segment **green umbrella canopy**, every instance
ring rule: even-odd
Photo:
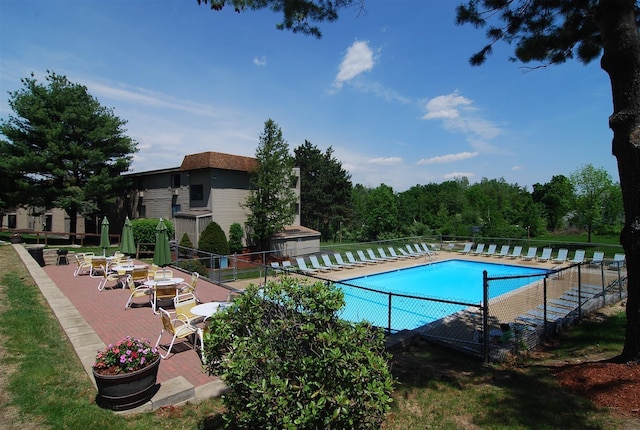
[[[134,239],[133,234],[133,229],[130,221],[128,217],[126,217],[123,227],[122,232],[120,248],[121,252],[128,255],[132,255],[136,254],[136,248]]]
[[[169,246],[169,241],[168,234],[166,226],[161,218],[156,229],[156,240],[154,254],[153,259],[153,263],[161,267],[168,266],[172,261]]]
[[[101,227],[100,246],[103,250],[103,254],[107,253],[106,252],[106,248],[110,247],[109,232],[109,222],[106,216],[102,219]]]

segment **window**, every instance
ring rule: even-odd
[[[8,228],[11,229],[15,229],[17,225],[17,218],[16,214],[9,214],[8,217]]]
[[[190,188],[190,200],[195,201],[202,201],[204,198],[204,191],[202,183],[197,185],[191,185]]]
[[[295,175],[292,175],[291,178],[290,187],[294,189],[297,188],[298,188],[298,184],[299,176]]]
[[[180,188],[181,184],[181,181],[180,174],[173,174],[171,178],[171,187],[175,189],[176,188]]]
[[[179,204],[173,204],[172,207],[172,218],[175,218],[175,215],[179,212],[181,211],[181,205]]]

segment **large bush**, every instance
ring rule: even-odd
[[[228,241],[224,232],[216,222],[211,222],[203,231],[200,236],[198,243],[198,250],[220,255],[227,255],[230,253]]]
[[[230,226],[229,237],[229,243],[230,253],[242,253],[243,245],[242,241],[244,234],[242,227],[239,223],[234,223]]]
[[[131,221],[135,244],[146,243],[155,243],[156,239],[156,229],[159,223],[159,219],[150,218],[152,219],[141,218],[139,219],[135,219]],[[163,223],[167,228],[169,240],[174,239],[174,227],[171,221],[163,219]]]
[[[209,331],[205,336],[205,352],[209,374],[219,375],[230,389],[222,398],[226,408],[224,419],[231,426],[246,429],[378,429],[390,407],[393,381],[389,368],[383,333],[366,323],[351,323],[338,318],[337,313],[344,305],[344,295],[340,289],[322,282],[308,283],[287,277],[270,281],[261,288],[252,285],[236,300],[231,308],[216,313],[210,321]]]

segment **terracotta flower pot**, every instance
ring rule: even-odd
[[[130,373],[111,375],[103,375],[93,370],[93,375],[97,385],[98,393],[96,401],[99,406],[114,410],[127,410],[141,405],[149,401],[158,390],[160,386],[156,386],[156,382],[159,365],[161,361],[159,357],[155,362],[144,368]]]

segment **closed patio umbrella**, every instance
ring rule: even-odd
[[[123,226],[121,239],[120,250],[123,254],[132,255],[136,254],[136,249],[131,222],[127,215]]]
[[[166,226],[161,217],[156,229],[156,239],[154,252],[153,259],[153,263],[161,267],[164,267],[172,262],[169,245],[169,240]]]
[[[102,219],[101,227],[100,246],[103,250],[103,255],[106,255],[106,248],[110,247],[109,232],[109,222],[106,216]]]

